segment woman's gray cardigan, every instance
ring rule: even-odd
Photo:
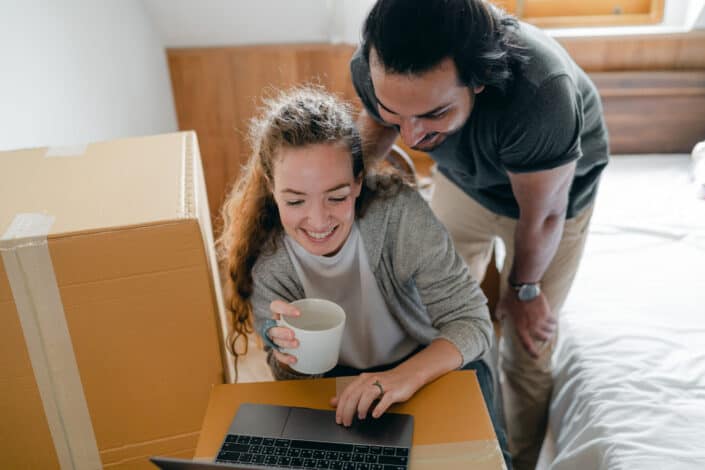
[[[450,236],[418,193],[405,184],[395,194],[378,197],[372,201],[362,217],[357,219],[360,234],[379,288],[390,311],[409,335],[422,345],[426,345],[436,338],[443,338],[454,344],[462,354],[464,364],[477,359],[489,350],[493,333],[485,297],[476,281],[471,279],[467,266],[455,250]],[[280,239],[276,241],[275,253],[260,256],[253,269],[253,294],[251,299],[255,318],[256,331],[260,331],[264,319],[271,318],[270,303],[277,299],[289,302],[306,297],[286,249]],[[269,350],[268,361],[276,379],[288,379],[301,377],[281,368]]]

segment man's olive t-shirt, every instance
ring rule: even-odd
[[[535,27],[520,22],[518,40],[526,50],[528,62],[521,67],[503,97],[493,90],[479,92],[469,119],[459,131],[447,137],[445,141],[430,153],[442,173],[461,188],[464,192],[494,213],[518,219],[519,209],[511,188],[507,172],[520,173],[551,169],[577,160],[575,175],[570,191],[566,217],[572,218],[594,200],[600,173],[608,161],[607,131],[604,123],[599,95],[591,81],[557,42]],[[380,116],[367,62],[360,47],[351,60],[352,79],[356,90],[369,114],[381,123],[387,125]]]

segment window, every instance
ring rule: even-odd
[[[543,28],[562,27],[635,25],[640,24],[654,24],[663,21],[664,0],[494,0],[495,3],[525,21]]]

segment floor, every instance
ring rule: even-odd
[[[251,382],[257,382],[270,381],[274,380],[270,370],[266,362],[266,356],[256,338],[250,338],[248,349],[248,354],[242,357],[238,361],[238,383]]]

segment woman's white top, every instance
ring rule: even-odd
[[[391,363],[404,358],[418,347],[419,343],[408,336],[388,309],[369,264],[367,253],[355,221],[347,239],[341,249],[334,256],[318,256],[310,253],[291,237],[284,236],[285,246],[296,272],[303,286],[306,297],[327,299],[340,305],[346,313],[346,321],[338,364],[364,369]]]

